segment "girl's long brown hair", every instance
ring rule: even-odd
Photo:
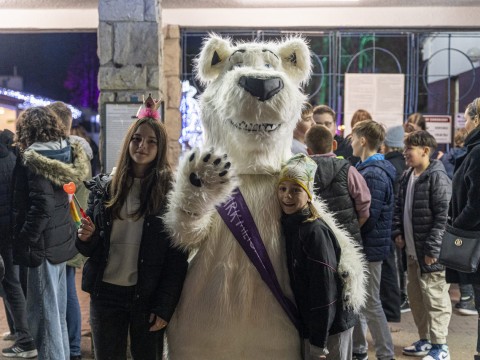
[[[146,124],[150,126],[154,131],[158,143],[156,156],[141,182],[140,205],[138,209],[133,215],[137,219],[146,215],[159,215],[166,202],[166,196],[171,187],[172,175],[172,171],[167,158],[167,145],[168,137],[164,126],[159,121],[152,118],[142,118],[133,123],[128,130],[124,139],[120,155],[116,165],[116,170],[109,188],[111,196],[105,206],[111,210],[113,218],[121,219],[120,211],[125,201],[133,183],[132,166],[133,161],[130,156],[129,149],[129,145],[132,138],[139,126]]]

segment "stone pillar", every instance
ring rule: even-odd
[[[142,101],[142,97],[150,92],[154,98],[164,99],[163,89],[163,81],[160,75],[161,71],[163,54],[162,53],[161,0],[99,0],[98,54],[100,65],[98,80],[100,93],[99,106],[99,113],[103,108],[103,104],[107,102],[131,102]]]
[[[162,30],[164,35],[163,48],[163,70],[165,101],[165,123],[169,139],[169,159],[172,166],[176,166],[181,152],[181,147],[178,141],[181,135],[181,114],[179,110],[181,98],[181,58],[180,31],[179,27],[174,25],[169,25]]]
[[[162,97],[161,81],[159,76],[162,56],[161,49],[161,0],[99,0],[98,54],[100,62],[100,66],[98,78],[99,88],[101,92],[100,103],[115,101],[122,102],[135,100],[136,96],[140,101],[143,95],[150,91],[156,97]]]

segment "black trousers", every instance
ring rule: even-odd
[[[393,248],[388,258],[383,261],[380,286],[380,297],[383,309],[388,322],[401,322],[401,317],[400,307],[401,303],[401,297],[398,278],[397,266],[396,262],[395,249]]]
[[[125,360],[127,356],[127,338],[130,337],[131,356],[135,360],[162,360],[164,330],[154,332],[150,332],[149,314],[143,310],[141,304],[136,300],[135,291],[135,286],[126,287],[103,283],[104,285],[98,295],[92,295],[90,305],[90,319],[96,360]]]

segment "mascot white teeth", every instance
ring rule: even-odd
[[[286,298],[293,299],[286,264],[285,246],[280,223],[281,211],[275,193],[281,164],[291,156],[292,133],[306,98],[299,87],[309,79],[311,71],[310,51],[302,37],[292,37],[280,42],[261,42],[233,44],[228,40],[212,34],[205,42],[197,62],[197,77],[207,85],[201,98],[202,120],[205,131],[205,147],[186,155],[180,164],[165,219],[178,247],[197,250],[192,259],[177,310],[168,326],[167,335],[169,360],[253,360],[296,360],[301,358],[300,339],[290,316],[261,273],[233,234],[232,225],[240,226],[240,237],[249,238],[244,232],[244,220],[236,215],[236,207],[232,205],[232,193],[239,189],[266,250],[276,277],[277,284]],[[324,219],[334,230],[342,247],[341,272],[345,279],[344,294],[350,306],[358,310],[364,302],[364,272],[362,255],[348,235],[336,225],[332,217],[321,203],[316,203]],[[226,214],[229,221],[222,217],[219,208],[228,203]]]

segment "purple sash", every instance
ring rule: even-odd
[[[296,328],[299,329],[298,311],[294,303],[285,296],[278,282],[274,269],[253,218],[243,197],[238,187],[226,202],[216,208],[225,223],[228,227],[248,257],[255,266],[261,277],[270,289]]]

